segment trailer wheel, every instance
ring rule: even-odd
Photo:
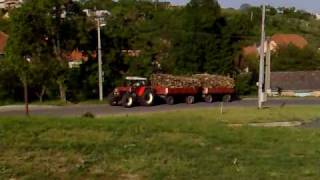
[[[205,102],[209,103],[213,103],[213,96],[211,95],[206,95],[204,99],[205,101]]]
[[[174,105],[175,101],[173,96],[167,96],[165,99],[167,104],[170,105]]]
[[[145,106],[151,106],[153,105],[155,100],[155,96],[153,92],[151,91],[153,90],[147,89],[144,93],[143,95],[141,104]]]
[[[232,98],[232,96],[228,94],[229,95],[225,95],[222,97],[222,101],[225,102],[231,102]]]
[[[194,104],[195,102],[195,97],[193,96],[187,96],[186,99],[186,103],[189,104]]]
[[[121,102],[122,102],[122,106],[126,107],[127,108],[131,108],[133,106],[134,102],[134,98],[129,94],[127,93],[123,95]]]

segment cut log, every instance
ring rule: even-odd
[[[200,87],[201,85],[200,81],[197,79],[192,77],[182,76],[175,76],[167,74],[154,74],[150,76],[151,85],[154,86],[159,86],[171,88],[175,88],[194,87]]]
[[[159,86],[171,88],[175,88],[194,87],[213,88],[217,88],[221,87],[226,88],[234,88],[235,84],[234,79],[230,78],[230,77],[218,75],[204,74],[198,74],[191,76],[175,76],[167,74],[154,74],[150,76],[151,85],[154,86]]]
[[[226,88],[233,88],[235,87],[235,83],[234,79],[226,76],[217,75],[205,74],[195,74],[197,75],[193,75],[192,77],[199,80],[203,88],[217,88],[221,87]]]

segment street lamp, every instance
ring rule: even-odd
[[[26,70],[25,74],[25,78],[23,84],[24,82],[24,94],[25,110],[25,115],[28,116],[29,116],[29,105],[28,90],[28,70]],[[24,56],[24,58],[27,62],[28,63],[27,66],[29,66],[29,64],[30,64],[32,60],[31,56]]]
[[[97,24],[98,43],[98,67],[99,89],[99,100],[102,101],[103,101],[103,79],[102,64],[101,39],[101,27],[107,26],[106,25],[104,17],[108,15],[110,16],[111,14],[109,11],[105,10],[94,10],[94,11],[87,9],[86,9],[82,11],[85,12],[88,17],[93,17],[95,20]]]

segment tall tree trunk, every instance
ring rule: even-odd
[[[25,115],[28,116],[29,116],[29,108],[28,93],[28,84],[27,79],[26,77],[23,81],[24,91],[24,95],[25,109]]]
[[[46,92],[46,88],[47,90],[46,86],[42,86],[42,87],[41,91],[39,95],[39,100],[41,104],[43,102],[43,98]]]
[[[59,38],[59,34],[57,32],[56,40],[53,39],[53,45],[54,43],[53,49],[57,59],[61,64],[63,64],[61,55],[60,42]],[[66,88],[63,80],[59,79],[61,80],[58,79],[57,84],[58,82],[60,95],[60,100],[64,102],[67,102],[66,95]]]
[[[66,102],[67,101],[66,96],[66,90],[65,86],[63,82],[59,81],[58,84],[59,85],[60,99],[61,101]]]

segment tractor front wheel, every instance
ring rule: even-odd
[[[118,101],[116,97],[114,96],[113,92],[109,94],[107,99],[109,104],[112,106],[117,106],[118,105]]]
[[[134,100],[133,96],[127,93],[128,94],[124,94],[121,101],[122,102],[122,106],[127,107],[125,108],[129,108],[133,107],[134,101]]]

